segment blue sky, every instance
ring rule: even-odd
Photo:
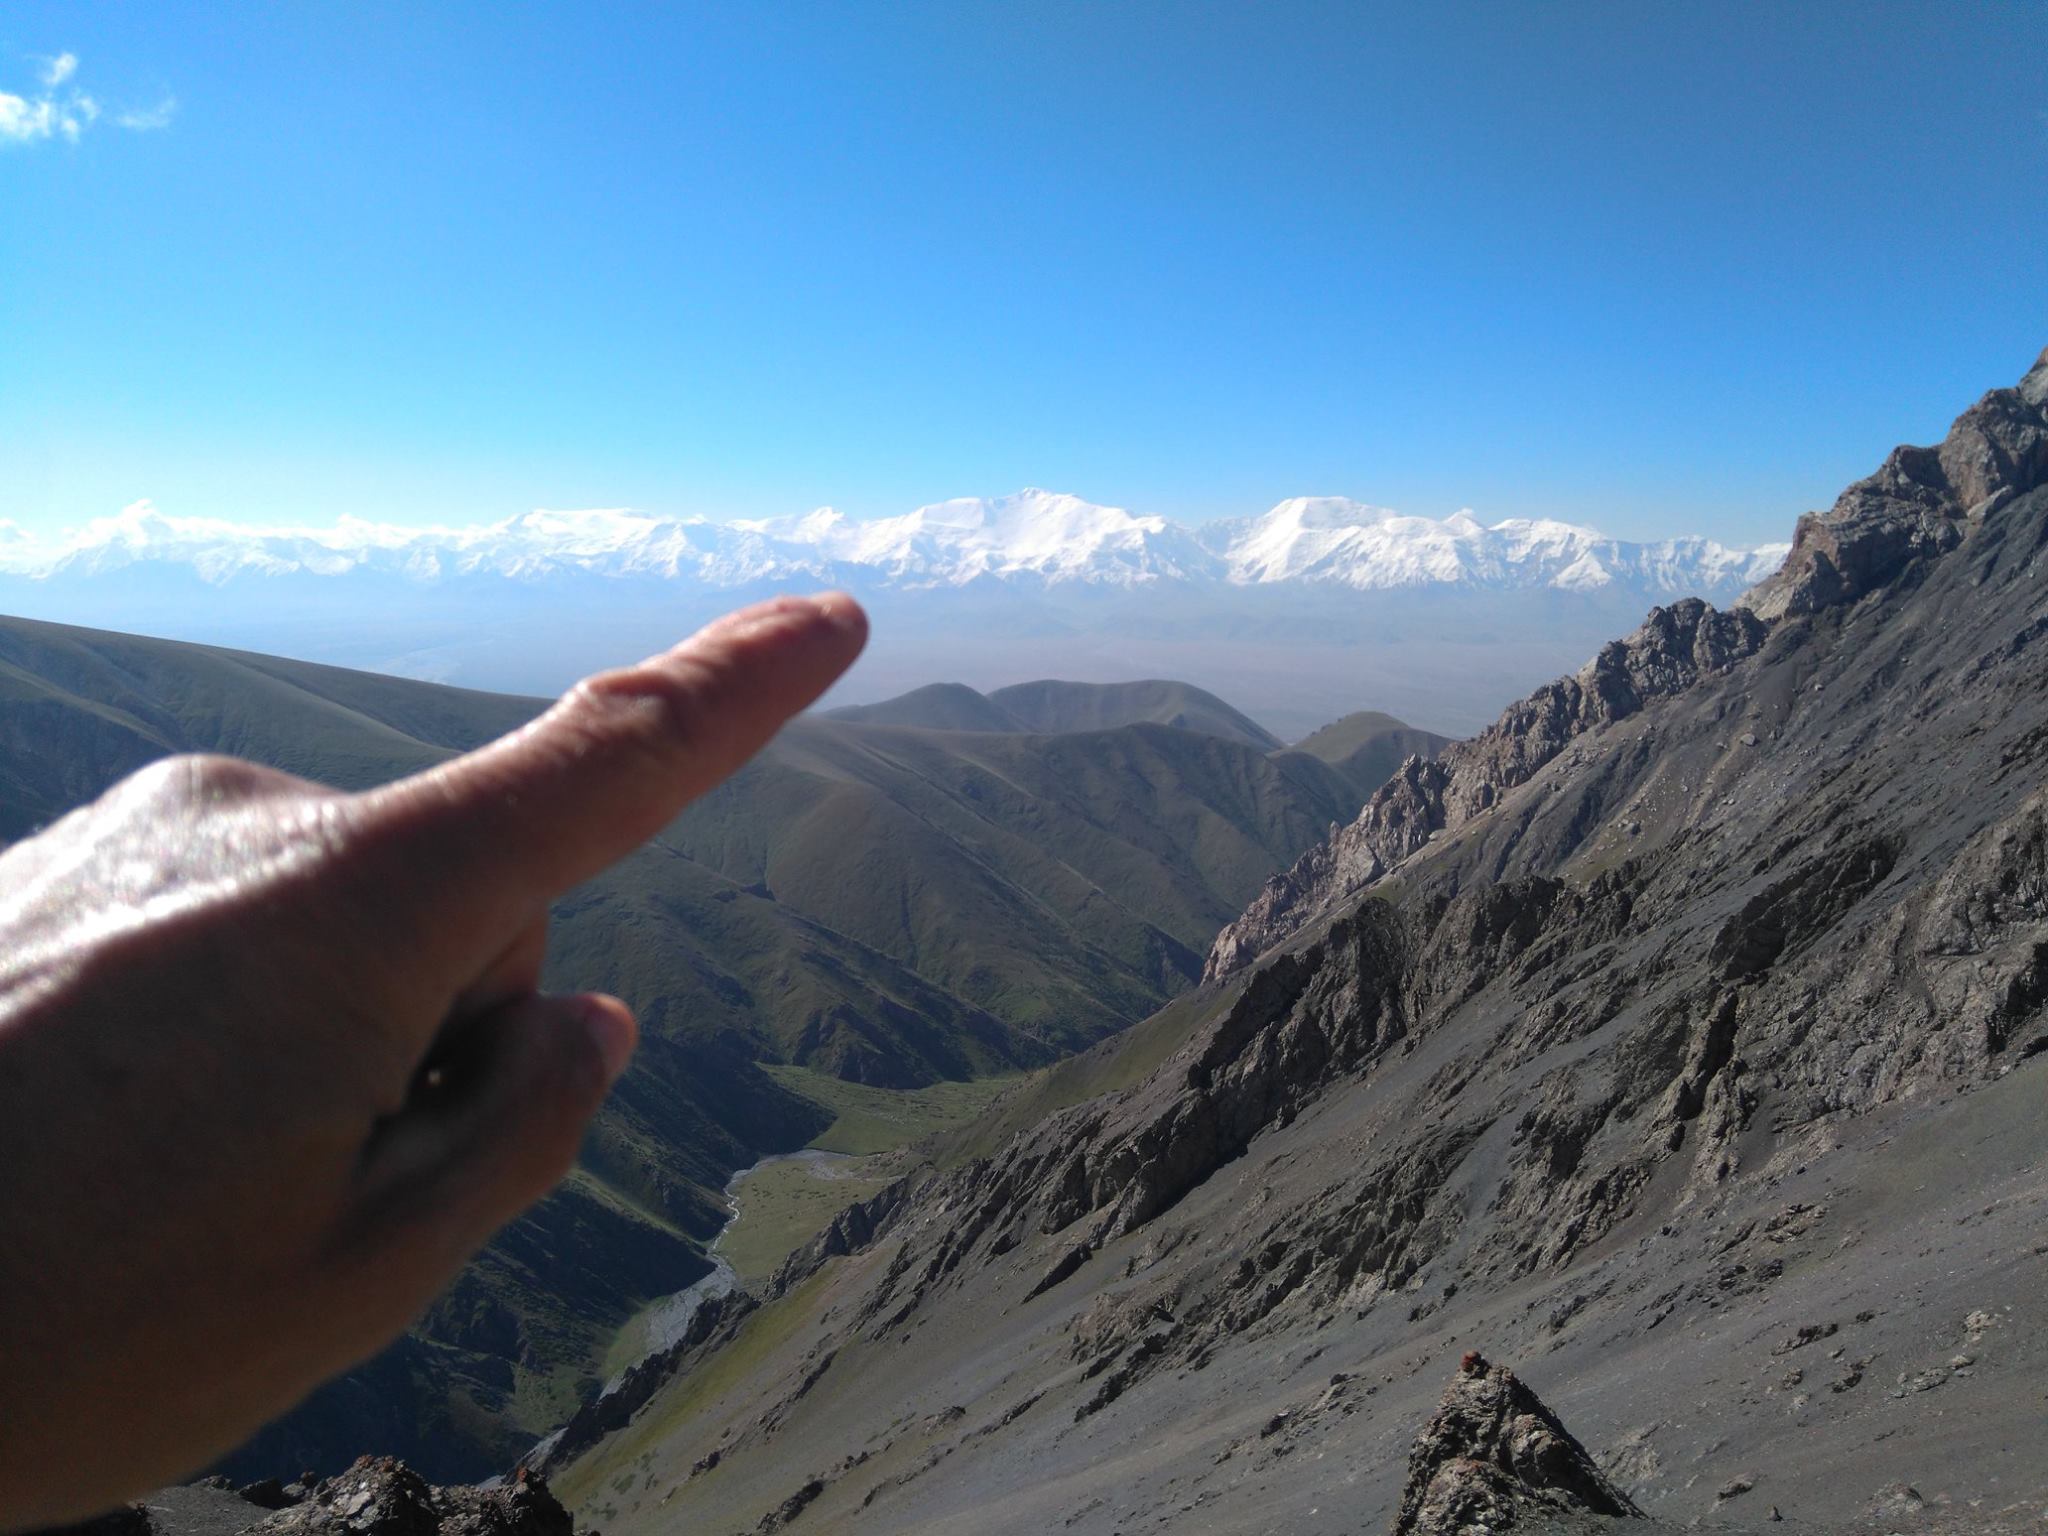
[[[1931,439],[1981,389],[2016,378],[2048,339],[2048,6],[950,4],[681,6],[10,5],[1,15],[0,155],[0,517],[52,529],[148,496],[167,512],[259,519],[491,520],[543,504],[762,515],[832,503],[861,516],[1034,483],[1194,521],[1305,493],[1346,494],[1417,512],[1571,516],[1621,534],[1776,538],[1899,441]]]

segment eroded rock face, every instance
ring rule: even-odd
[[[1373,882],[1434,838],[1492,810],[1507,792],[1527,782],[1581,734],[1632,715],[1757,652],[1768,627],[1745,609],[1721,613],[1697,598],[1653,610],[1636,633],[1606,646],[1577,674],[1546,685],[1506,710],[1497,722],[1472,740],[1451,745],[1434,761],[1412,756],[1371,799],[1354,822],[1303,855],[1293,868],[1271,879],[1243,915],[1218,933],[1205,968],[1204,982],[1220,981]]]
[[[1464,1536],[1472,1531],[1506,1531],[1536,1515],[1589,1515],[1638,1518],[1643,1512],[1606,1478],[1588,1452],[1536,1395],[1506,1367],[1492,1365],[1471,1352],[1409,1454],[1407,1483],[1391,1536]]]
[[[1850,602],[1897,580],[1917,562],[1953,550],[1988,518],[2048,481],[2048,350],[2017,387],[1992,391],[1957,419],[1942,445],[1897,448],[1876,473],[1846,490],[1830,512],[1801,518],[1787,563],[1728,613],[1694,599],[1654,610],[1634,635],[1608,645],[1576,675],[1544,686],[1506,710],[1492,727],[1430,761],[1411,757],[1370,800],[1357,819],[1270,881],[1242,916],[1220,931],[1205,966],[1204,982],[1220,981],[1377,880],[1436,836],[1485,814],[1587,732],[1636,714],[1653,702],[1678,695],[1761,650],[1773,622]]]
[[[1942,443],[1934,447],[1899,446],[1874,475],[1848,488],[1828,513],[1802,517],[1784,567],[1752,592],[1748,604],[1765,619],[1800,614],[1851,601],[1894,580],[1915,560],[1956,548],[1985,517],[2048,480],[2048,350],[2015,388],[1994,390],[1958,418]]]
[[[396,1458],[363,1457],[343,1473],[320,1484],[303,1501],[249,1527],[248,1536],[456,1536],[573,1536],[573,1520],[539,1476],[522,1471],[499,1487],[432,1486]]]

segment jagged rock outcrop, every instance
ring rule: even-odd
[[[1390,1536],[1474,1536],[1511,1529],[1535,1516],[1585,1515],[1640,1518],[1642,1511],[1605,1476],[1588,1452],[1541,1400],[1505,1366],[1489,1365],[1479,1354],[1468,1352],[1436,1412],[1409,1452],[1407,1482]]]
[[[898,1180],[865,1200],[852,1203],[836,1214],[823,1231],[789,1255],[772,1275],[768,1288],[769,1295],[779,1295],[830,1259],[857,1251],[867,1246],[909,1197],[913,1184],[908,1180]]]
[[[1653,610],[1637,632],[1602,649],[1579,673],[1536,690],[1474,739],[1451,746],[1433,762],[1411,757],[1373,797],[1355,820],[1269,881],[1243,914],[1218,933],[1205,966],[1204,982],[1222,980],[1374,882],[1437,836],[1485,814],[1587,732],[1634,715],[1655,700],[1672,697],[1761,650],[1773,622],[1846,603],[1896,580],[1915,562],[1950,551],[1995,512],[2048,482],[2048,350],[2016,387],[1991,391],[1958,418],[1940,446],[1897,448],[1876,473],[1846,490],[1829,513],[1803,516],[1785,565],[1726,613],[1695,599]]]
[[[249,1526],[247,1536],[439,1536],[573,1536],[573,1520],[539,1476],[521,1469],[499,1487],[432,1486],[400,1460],[365,1456],[340,1475],[324,1481],[302,1501]]]
[[[1848,488],[1828,513],[1802,516],[1784,567],[1756,588],[1746,601],[1764,618],[1803,614],[1853,600],[1892,581],[1912,561],[1952,549],[1999,507],[2048,481],[2048,350],[2014,388],[1994,390],[1958,418],[1942,443],[1934,447],[1899,446],[1874,474]]]
[[[1375,881],[1441,833],[1452,831],[1496,806],[1504,794],[1529,780],[1583,733],[1631,716],[1758,651],[1768,628],[1746,609],[1722,612],[1695,598],[1655,609],[1633,635],[1605,646],[1578,674],[1549,683],[1515,704],[1476,738],[1450,746],[1435,760],[1412,757],[1372,796],[1356,820],[1305,854],[1291,869],[1270,879],[1245,912],[1219,932],[1206,963],[1204,982],[1218,982]]]

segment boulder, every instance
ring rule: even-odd
[[[1491,1365],[1475,1351],[1464,1356],[1458,1374],[1410,1452],[1408,1479],[1392,1531],[1393,1536],[1465,1536],[1469,1533],[1503,1531],[1536,1518],[1553,1520],[1561,1516],[1641,1517],[1642,1511],[1604,1475],[1583,1446],[1527,1386],[1505,1367]]]

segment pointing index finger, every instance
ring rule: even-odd
[[[859,654],[867,635],[866,616],[850,596],[834,592],[813,598],[776,598],[717,620],[666,653],[584,680],[529,725],[475,752],[361,797],[359,823],[369,843],[400,855],[413,879],[431,888],[436,912],[474,914],[487,938],[630,852],[759,751],[789,718],[816,700]]]

